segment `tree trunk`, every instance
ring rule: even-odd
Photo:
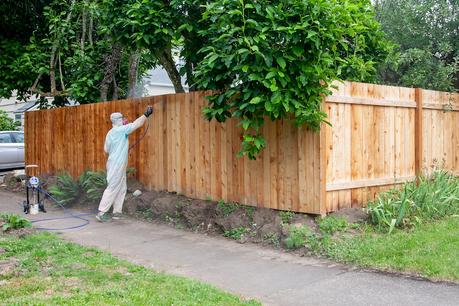
[[[86,0],[85,2],[85,6],[83,7],[82,18],[82,31],[80,45],[81,51],[84,52],[84,44],[86,36],[87,20],[87,15]]]
[[[117,77],[113,76],[113,89],[112,100],[118,100],[118,88],[116,80],[116,78]]]
[[[55,96],[59,94],[57,91],[56,86],[55,69],[56,59],[56,55],[60,42],[61,39],[63,35],[63,30],[58,32],[54,41],[53,44],[50,57],[50,92],[52,96]],[[74,5],[75,4],[75,0],[73,0],[70,6],[70,9],[68,14],[66,18],[66,25],[70,22]]]
[[[131,98],[137,97],[136,96],[137,79],[138,75],[138,68],[140,60],[140,55],[141,55],[139,50],[136,50],[131,53],[129,57],[129,61],[128,82],[128,97]]]
[[[158,57],[159,61],[162,66],[166,71],[174,87],[176,93],[181,93],[185,92],[183,87],[181,83],[181,78],[174,61],[172,57],[171,47],[167,47],[169,48],[163,50],[159,52]]]
[[[93,17],[90,11],[89,31],[88,32],[89,43],[92,48],[93,46],[93,34],[92,36],[93,30]]]
[[[121,59],[122,50],[121,45],[117,44],[112,44],[112,52],[104,56],[104,64],[105,68],[104,73],[104,77],[101,83],[100,88],[100,101],[107,101],[109,87],[113,82],[114,76],[116,72],[116,69]]]

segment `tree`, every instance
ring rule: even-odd
[[[399,46],[396,53],[392,54],[387,63],[379,68],[380,82],[404,86],[450,91],[459,90],[459,2],[455,0],[375,0],[376,16],[388,38]]]
[[[201,6],[206,0],[168,0],[154,1],[132,0],[27,0],[25,5],[22,1],[6,0],[7,4],[0,4],[0,9],[4,16],[13,8],[11,24],[5,21],[5,27],[13,28],[18,25],[18,35],[7,40],[2,38],[0,45],[0,89],[0,96],[9,96],[13,90],[17,89],[22,99],[33,93],[41,97],[42,107],[64,106],[69,98],[82,103],[87,103],[134,96],[138,90],[137,82],[147,70],[159,65],[165,68],[177,92],[184,92],[180,77],[186,74],[191,90],[195,89],[192,84],[195,65],[204,57],[197,52],[206,41],[198,37],[198,31],[207,24],[199,22],[205,8]],[[30,20],[31,24],[21,23],[17,20]],[[176,60],[178,55],[183,67],[177,65]],[[51,105],[45,97],[54,97]]]
[[[12,131],[17,130],[20,123],[15,121],[9,117],[8,116],[6,112],[2,110],[0,110],[0,131]]]
[[[331,82],[338,79],[359,80],[369,80],[375,72],[375,64],[384,60],[388,52],[388,46],[374,16],[370,1],[333,0],[292,1],[280,0],[241,1],[217,0],[208,4],[203,18],[209,25],[208,29],[201,31],[201,35],[207,39],[209,43],[199,52],[205,56],[198,66],[195,77],[200,88],[215,90],[217,93],[209,98],[209,106],[204,112],[209,120],[214,119],[222,122],[231,117],[240,118],[244,133],[241,154],[247,154],[252,160],[266,144],[259,130],[266,118],[273,120],[284,118],[290,120],[298,126],[304,124],[314,130],[320,129],[320,123],[326,121],[326,115],[322,110],[323,96],[328,95]]]
[[[48,0],[26,0],[22,1],[10,0],[4,0],[0,2],[0,97],[4,97],[9,98],[15,89],[19,97],[22,98],[27,95],[28,89],[33,83],[35,78],[31,70],[33,69],[33,58],[21,55],[27,53],[27,48],[30,43],[31,33],[36,32],[39,36],[45,24],[45,18],[43,14],[44,7],[52,1]]]

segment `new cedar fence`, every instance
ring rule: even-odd
[[[154,113],[150,120],[150,127],[145,137],[130,153],[130,167],[135,167],[137,177],[148,189],[172,191],[195,198],[231,201],[267,208],[322,214],[342,208],[363,206],[379,192],[402,182],[413,179],[417,173],[430,169],[432,165],[441,166],[456,173],[459,173],[459,95],[425,90],[346,82],[325,99],[324,107],[332,127],[325,125],[317,134],[303,127],[298,130],[287,121],[267,122],[263,129],[268,146],[256,161],[236,157],[241,141],[241,129],[234,119],[222,124],[204,120],[201,111],[206,104],[205,97],[210,92],[193,92],[110,102],[47,110],[27,112],[25,118],[26,164],[39,164],[39,173],[56,173],[64,169],[76,177],[86,169],[101,170],[105,168],[106,157],[103,151],[104,138],[111,126],[109,115],[113,112],[122,112],[132,120],[144,112],[147,105],[154,105]],[[143,134],[143,129],[130,136],[131,144]]]

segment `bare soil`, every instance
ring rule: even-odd
[[[224,204],[212,201],[193,199],[177,194],[160,191],[146,191],[143,185],[133,178],[128,178],[128,191],[123,208],[124,213],[140,219],[165,223],[178,228],[208,234],[232,236],[228,234],[238,230],[245,233],[237,240],[242,243],[248,242],[268,244],[278,248],[282,246],[284,241],[289,235],[290,227],[306,227],[313,233],[319,233],[316,216],[299,213],[295,213],[287,223],[283,223],[279,210],[239,205],[235,203]],[[362,222],[367,219],[367,215],[360,209],[354,208],[348,208],[331,214],[345,219],[350,223]],[[14,192],[24,192],[24,184],[11,175],[7,175],[2,188]],[[42,175],[40,179],[45,190],[56,183],[56,177],[52,175]],[[81,200],[71,206],[86,209],[97,209],[97,203],[88,203]],[[143,191],[141,195],[136,197],[132,193],[137,190]]]

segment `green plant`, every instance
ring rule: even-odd
[[[249,230],[247,228],[243,227],[239,227],[237,228],[231,229],[224,232],[224,236],[235,240],[241,240],[244,234],[248,233]]]
[[[140,212],[141,218],[145,219],[145,220],[149,221],[153,220],[153,216],[154,216],[153,212],[151,208],[148,208]]]
[[[332,216],[328,216],[323,218],[321,216],[317,221],[320,231],[324,234],[326,234],[333,235],[335,232],[344,231],[349,228],[349,224],[345,218],[341,217]]]
[[[12,214],[7,214],[7,213],[1,215],[1,219],[5,222],[2,226],[2,230],[5,232],[12,229],[18,229],[22,228],[31,227],[32,226],[31,222],[24,218],[18,215]]]
[[[253,221],[253,216],[255,211],[255,207],[253,206],[244,206],[244,208],[248,217],[251,222]]]
[[[17,130],[18,128],[21,124],[18,120],[16,123],[13,119],[9,118],[6,112],[2,110],[0,110],[0,131]]]
[[[330,94],[330,84],[336,79],[365,80],[374,75],[376,63],[384,61],[388,50],[388,44],[375,19],[371,3],[367,0],[343,1],[326,1],[322,0],[294,1],[265,0],[251,1],[244,0],[238,1],[217,0],[208,2],[202,19],[210,24],[200,33],[210,41],[199,52],[206,57],[196,67],[196,80],[199,87],[215,91],[209,98],[209,106],[203,111],[208,120],[215,119],[220,122],[232,117],[238,118],[243,129],[242,144],[240,153],[253,159],[266,145],[261,128],[265,120],[287,119],[298,126],[305,124],[313,130],[318,130],[322,122],[326,121],[326,115],[322,107],[323,97]]]
[[[116,304],[155,305],[208,305],[255,306],[261,304],[253,300],[244,299],[236,295],[231,295],[208,284],[194,280],[161,273],[147,267],[132,264],[126,260],[119,259],[112,254],[65,241],[57,235],[44,232],[32,235],[28,235],[21,239],[6,235],[0,236],[0,248],[8,250],[7,254],[0,254],[3,268],[5,259],[12,259],[16,258],[21,261],[18,269],[1,269],[1,282],[18,282],[13,286],[0,285],[1,305],[60,305],[64,304],[81,305],[112,305]]]
[[[97,172],[95,171],[85,171],[79,178],[78,182],[85,194],[86,198],[90,201],[95,203],[100,201],[102,197],[104,191],[107,186],[106,173],[102,171]]]
[[[284,224],[289,224],[291,220],[292,220],[295,215],[295,213],[290,211],[280,211],[279,214],[280,218],[281,217],[283,225]]]
[[[459,213],[459,179],[452,174],[442,170],[434,170],[430,175],[422,176],[415,181],[405,183],[401,189],[393,189],[385,193],[380,194],[375,201],[371,202],[366,209],[370,218],[370,222],[380,230],[391,232],[396,228],[412,227],[418,225],[427,220],[432,220]]]
[[[263,236],[263,240],[268,243],[274,245],[276,247],[280,247],[280,242],[279,235],[276,233],[268,233]]]
[[[222,212],[224,216],[228,216],[229,215],[235,211],[240,207],[237,203],[226,203],[225,201],[221,200],[217,203],[217,209],[221,212]]]
[[[49,192],[58,200],[61,205],[67,205],[75,202],[78,198],[81,192],[79,184],[75,182],[68,172],[63,172],[57,175],[57,183],[49,188]]]
[[[307,237],[311,235],[311,231],[304,225],[298,226],[291,225],[293,226],[290,226],[287,238],[283,241],[287,249],[297,249],[301,247],[305,246]]]
[[[398,45],[393,55],[389,57],[387,63],[378,68],[381,81],[385,84],[392,84],[397,86],[418,87],[443,91],[459,91],[459,34],[456,30],[459,26],[459,20],[458,16],[459,6],[459,1],[431,0],[373,0],[377,18],[381,25],[382,30],[386,33],[386,37]]]

